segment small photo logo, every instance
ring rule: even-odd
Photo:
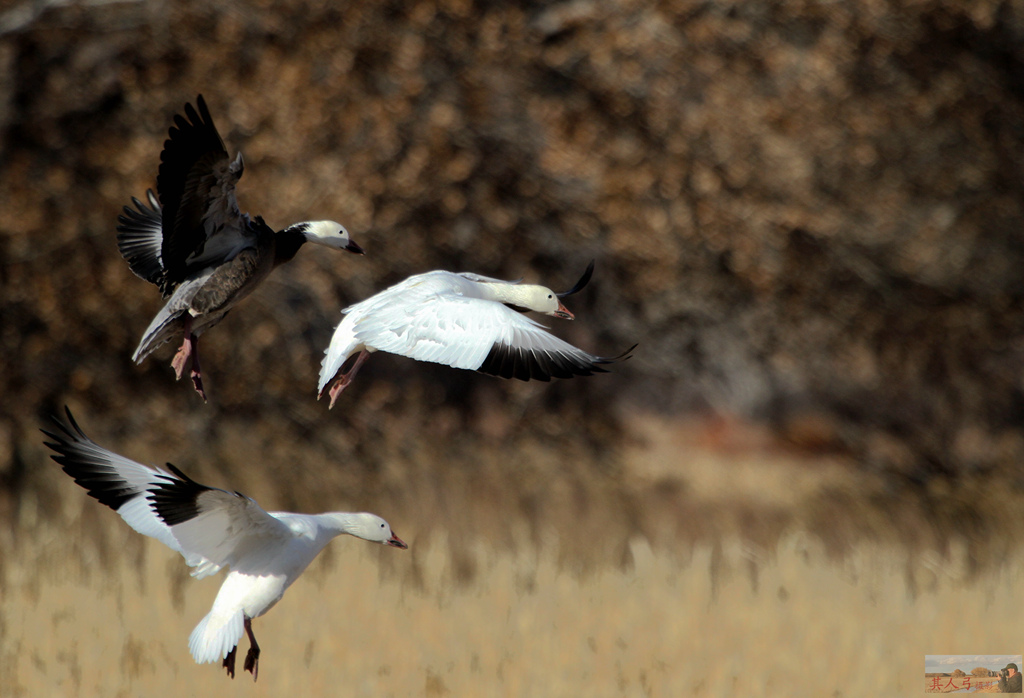
[[[925,693],[1022,693],[1022,681],[1021,668],[1024,663],[1021,655],[925,655]]]

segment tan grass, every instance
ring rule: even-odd
[[[982,648],[1019,646],[1019,633],[984,610],[1014,607],[1024,587],[1024,567],[1018,561],[967,585],[939,578],[932,591],[912,599],[904,582],[906,555],[898,550],[863,543],[841,563],[830,562],[821,546],[799,532],[784,536],[772,561],[760,564],[756,592],[745,569],[758,554],[735,540],[697,549],[688,562],[655,553],[641,540],[632,541],[632,566],[579,576],[560,568],[553,545],[540,552],[497,553],[478,545],[471,553],[479,570],[472,584],[457,583],[444,539],[416,547],[406,554],[345,540],[327,560],[316,562],[279,605],[255,624],[264,652],[260,681],[254,686],[246,679],[227,680],[217,666],[196,666],[188,655],[185,638],[211,603],[218,582],[184,580],[181,561],[154,542],[133,553],[133,534],[110,517],[108,535],[123,540],[130,555],[78,569],[45,563],[35,568],[37,548],[22,545],[10,565],[0,609],[3,631],[0,664],[5,696],[251,695],[437,695],[518,696],[820,695],[840,689],[847,695],[903,694],[919,683],[923,655],[937,651],[972,652]],[[48,531],[49,554],[59,551],[61,531]],[[409,583],[408,567],[417,565],[419,584]],[[722,574],[708,574],[717,554]],[[982,612],[954,614],[950,608],[971,608]]]
[[[344,695],[361,696],[734,696],[898,695],[917,690],[925,653],[971,654],[1021,646],[1015,624],[1000,622],[1024,594],[1024,564],[1010,531],[1019,530],[1019,509],[985,491],[964,496],[982,504],[973,520],[961,516],[957,498],[948,510],[884,492],[834,459],[803,459],[763,443],[758,454],[700,446],[686,426],[646,416],[637,421],[617,455],[622,467],[605,475],[585,462],[572,464],[525,439],[514,454],[522,465],[513,489],[499,463],[503,454],[474,449],[476,471],[405,463],[398,452],[387,467],[403,474],[407,488],[374,500],[412,548],[400,552],[349,539],[337,540],[255,628],[264,651],[258,684],[240,676],[233,683],[214,665],[195,666],[187,650],[187,635],[208,609],[220,580],[191,581],[179,556],[129,530],[113,513],[88,498],[39,452],[30,458],[53,467],[36,490],[26,490],[0,535],[0,696],[220,696]],[[238,468],[209,481],[224,486],[244,474],[247,492],[272,509],[284,504],[269,472]],[[296,475],[326,477],[336,471],[310,458]],[[141,459],[145,444],[109,444]],[[251,462],[274,461],[273,454],[242,454]]]

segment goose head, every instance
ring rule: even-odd
[[[289,226],[287,232],[300,233],[306,241],[337,249],[340,249],[357,254],[364,254],[363,248],[351,240],[348,232],[345,227],[334,221],[322,220],[320,221],[307,221]]]
[[[574,316],[559,299],[575,294],[587,285],[592,275],[595,261],[591,261],[581,278],[571,289],[562,293],[555,293],[549,288],[537,285],[523,285],[515,287],[515,293],[517,297],[517,304],[527,309],[564,319],[573,320]]]
[[[518,293],[517,304],[534,311],[565,319],[571,320],[575,317],[562,303],[559,296],[549,288],[537,285],[523,285],[518,287]]]
[[[345,527],[347,533],[366,540],[406,550],[409,546],[393,533],[389,524],[382,518],[376,515],[368,513],[349,514]]]

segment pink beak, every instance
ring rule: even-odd
[[[396,547],[402,549],[407,549],[408,545],[399,538],[392,531],[392,535],[385,543],[390,546]]]
[[[550,313],[549,314],[553,316],[558,317],[569,320],[574,320],[574,316],[559,300],[558,308]]]

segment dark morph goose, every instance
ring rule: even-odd
[[[241,152],[231,161],[202,96],[197,96],[197,109],[186,103],[183,116],[177,114],[164,144],[157,179],[157,194],[147,190],[148,205],[133,197],[134,208],[125,206],[118,225],[118,249],[136,275],[157,285],[167,302],[151,322],[132,358],[140,364],[151,352],[181,332],[185,337],[172,363],[179,380],[191,358],[191,376],[195,389],[205,400],[198,355],[198,336],[224,318],[232,307],[252,292],[276,266],[292,259],[305,241],[362,254],[343,226],[333,221],[309,221],[294,224],[276,232],[259,216],[252,218],[239,210],[234,189],[244,170]]]
[[[352,380],[370,352],[381,351],[506,378],[546,381],[607,371],[602,366],[628,358],[635,345],[616,358],[592,355],[550,334],[544,326],[521,314],[530,310],[565,319],[575,318],[559,299],[580,291],[588,282],[593,272],[593,261],[571,290],[559,294],[544,286],[495,279],[474,274],[433,271],[414,276],[342,311],[345,316],[336,329],[321,365],[318,388],[318,397],[352,354],[359,354],[351,367],[330,388],[330,408]]]
[[[315,515],[265,511],[255,501],[241,494],[198,484],[168,462],[169,472],[143,465],[95,444],[80,428],[66,407],[67,423],[54,418],[58,431],[42,431],[52,441],[45,444],[56,453],[50,456],[93,497],[114,510],[137,532],[153,537],[182,555],[197,580],[231,567],[209,612],[198,624],[189,638],[189,646],[196,663],[220,662],[234,678],[236,650],[244,632],[251,645],[243,665],[257,679],[260,650],[252,630],[252,621],[275,605],[289,587],[332,539],[343,534],[402,549],[409,547],[393,533],[387,521],[371,513],[332,512]]]

